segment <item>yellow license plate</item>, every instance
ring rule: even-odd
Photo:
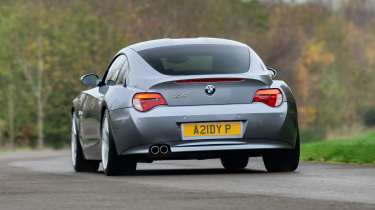
[[[242,123],[240,122],[207,122],[205,123],[185,123],[181,124],[182,134],[184,140],[204,139],[227,138],[240,138],[242,134]]]

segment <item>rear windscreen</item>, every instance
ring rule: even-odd
[[[218,45],[180,45],[174,46],[160,47],[143,50],[138,52],[144,60],[160,73],[168,75],[187,75],[210,74],[220,74],[243,73],[248,71],[250,63],[250,57],[248,48],[244,46]]]

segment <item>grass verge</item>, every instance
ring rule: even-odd
[[[331,139],[310,143],[306,143],[301,145],[301,159],[305,161],[339,162],[345,163],[366,164],[375,164],[375,130],[361,135],[360,136],[346,139],[342,138],[338,139]]]

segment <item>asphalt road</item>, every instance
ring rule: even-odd
[[[95,173],[74,173],[70,165],[69,153],[65,151],[44,151],[40,152],[24,152],[0,154],[0,210],[27,209],[49,210],[72,209],[153,209],[161,210],[178,209],[216,209],[252,209],[276,210],[285,209],[292,210],[296,209],[317,210],[375,209],[375,166],[361,166],[303,163],[296,173],[280,173],[270,174],[266,172],[259,157],[252,159],[246,171],[235,173],[229,173],[223,170],[218,160],[192,161],[171,161],[155,162],[151,164],[139,164],[139,169],[136,174],[117,177],[105,177],[101,172]]]

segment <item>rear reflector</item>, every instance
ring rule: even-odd
[[[238,82],[243,81],[243,79],[237,78],[205,78],[203,79],[195,79],[179,80],[175,82],[178,83],[221,83],[234,82]]]
[[[271,88],[273,89],[263,89],[257,90],[255,95],[253,98],[253,102],[260,102],[272,107],[275,107],[280,106],[283,100],[283,98],[282,94],[280,90],[276,88]]]
[[[133,97],[132,103],[134,108],[139,111],[144,112],[148,111],[157,106],[162,105],[167,105],[166,101],[162,95],[158,93],[136,93]]]

